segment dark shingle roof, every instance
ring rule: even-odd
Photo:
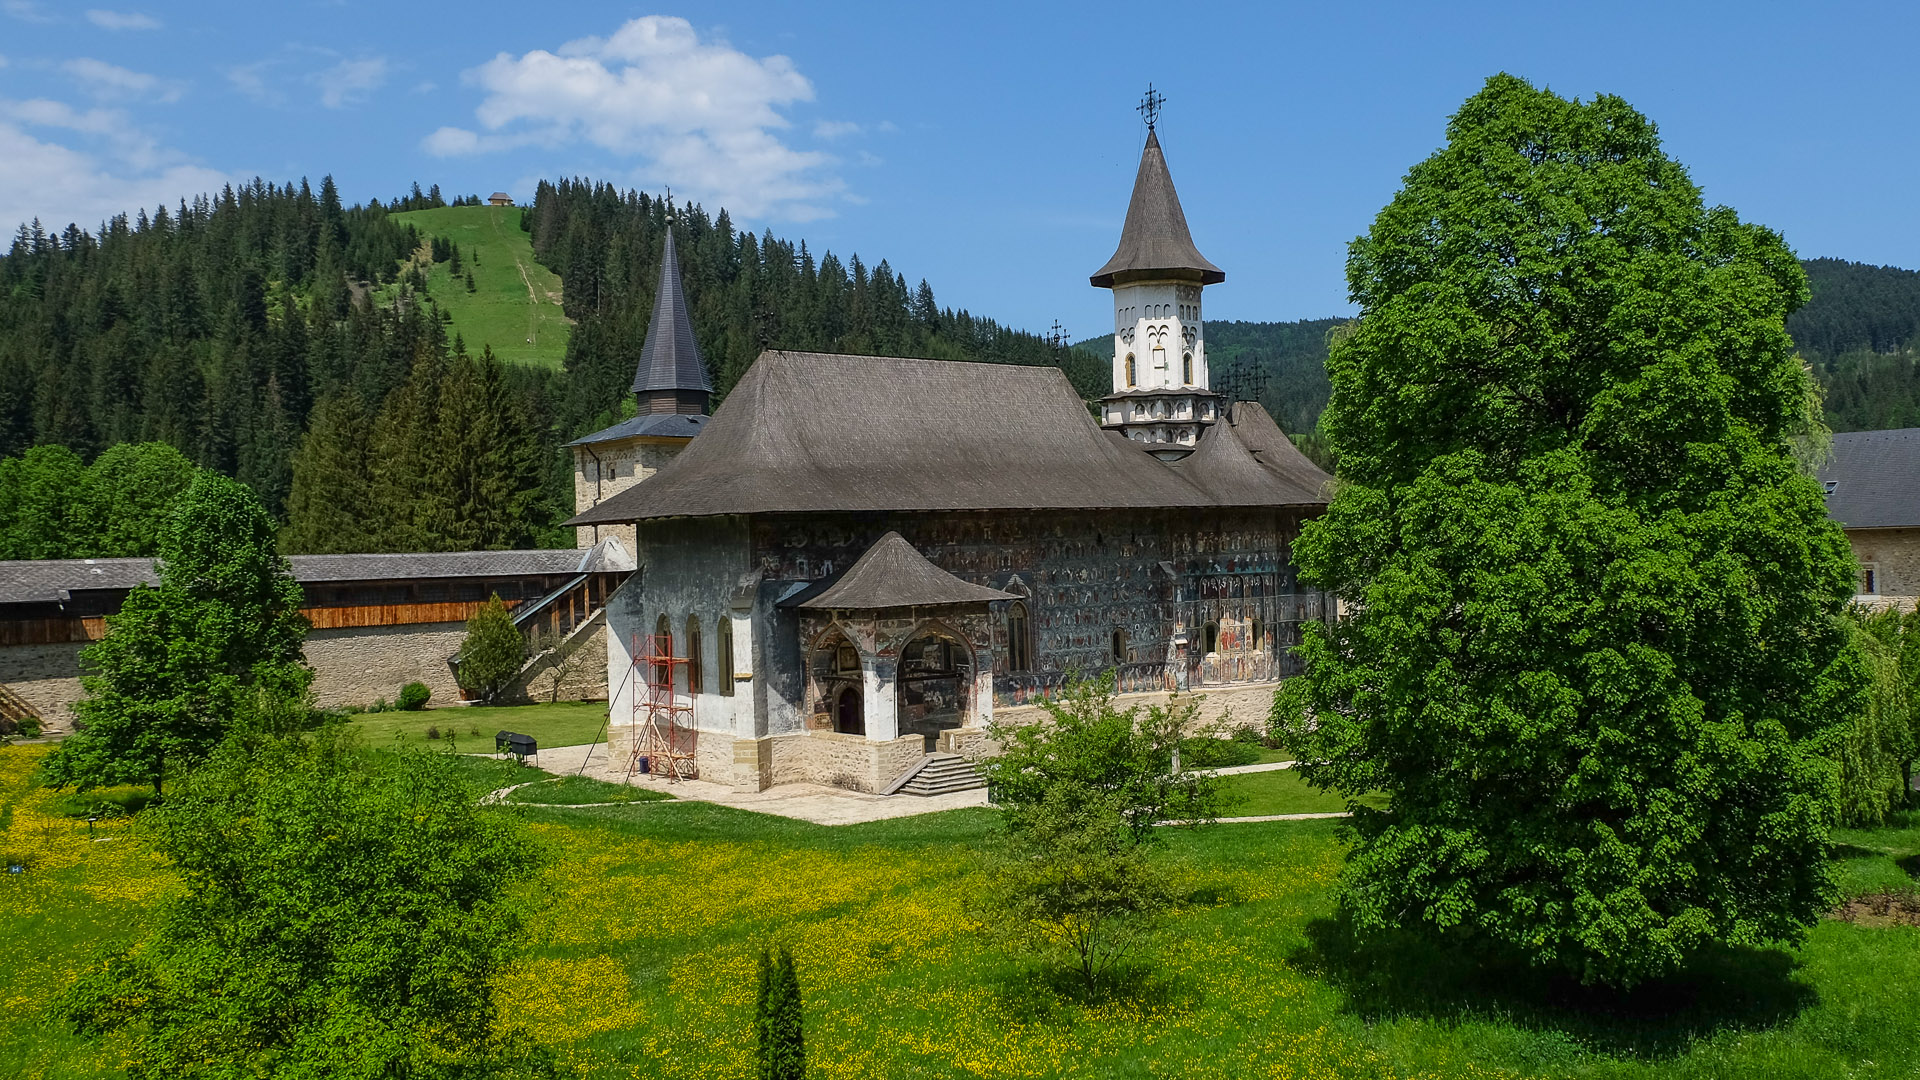
[[[1227,411],[1225,421],[1205,427],[1194,452],[1172,463],[1171,467],[1222,505],[1292,505],[1327,502],[1331,478],[1302,454],[1258,402],[1236,402]]]
[[[767,352],[745,374],[702,433],[658,472],[570,520],[575,525],[621,523],[654,518],[793,512],[1142,508],[1295,505],[1324,505],[1324,475],[1303,460],[1276,455],[1263,462],[1250,446],[1259,482],[1241,491],[1195,484],[1186,474],[1099,429],[1065,377],[1055,368],[791,352]]]
[[[635,437],[675,437],[690,438],[700,432],[710,417],[704,414],[641,414],[613,426],[572,441],[566,446],[589,445]]]
[[[505,577],[570,574],[587,571],[631,569],[630,565],[616,565],[605,548],[564,549],[385,554],[298,555],[290,557],[294,579],[302,583],[397,580],[462,577]],[[128,590],[140,584],[158,584],[155,560],[144,558],[121,559],[0,561],[0,603],[45,603],[63,600],[59,593],[89,590]]]
[[[888,532],[840,575],[816,583],[781,602],[782,607],[867,610],[979,603],[1017,598],[1012,594],[966,582],[934,565],[897,532]]]
[[[1196,277],[1203,285],[1224,281],[1225,273],[1199,253],[1193,241],[1155,131],[1150,129],[1138,170],[1118,248],[1106,264],[1089,279],[1095,287],[1110,288],[1127,280],[1156,276],[1158,272],[1177,271],[1179,276]]]
[[[659,282],[654,305],[632,387],[633,392],[684,390],[710,392],[712,388],[693,331],[684,291],[671,227],[666,234]]]
[[[1819,477],[1830,489],[1825,497],[1830,516],[1846,528],[1920,527],[1920,428],[1834,433],[1832,458],[1820,471]]]
[[[158,579],[153,560],[148,558],[114,558],[110,559],[65,559],[0,561],[0,603],[50,603],[64,599],[60,593],[90,590],[128,590],[140,584],[157,584]]]

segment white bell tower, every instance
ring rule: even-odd
[[[1210,388],[1202,316],[1202,288],[1224,280],[1225,273],[1199,253],[1192,240],[1157,136],[1156,121],[1163,98],[1150,87],[1140,109],[1148,124],[1148,133],[1119,245],[1112,259],[1089,279],[1093,285],[1113,290],[1114,313],[1113,392],[1102,400],[1102,426],[1118,429],[1163,459],[1173,460],[1192,452],[1204,427],[1220,419],[1220,401]]]

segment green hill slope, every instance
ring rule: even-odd
[[[454,276],[451,260],[433,263],[425,245],[413,258],[425,273],[428,291],[434,302],[451,316],[453,328],[474,353],[487,345],[503,361],[559,367],[565,354],[571,324],[563,312],[561,279],[535,259],[529,234],[521,228],[521,207],[463,206],[411,211],[392,215],[394,222],[411,225],[425,236],[449,241],[459,249],[462,274]],[[465,274],[472,272],[475,291],[467,291]]]

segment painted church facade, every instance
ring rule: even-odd
[[[1149,130],[1119,247],[1090,281],[1114,292],[1113,389],[1093,416],[1058,369],[772,351],[756,360],[716,413],[651,473],[581,506],[573,522],[585,539],[617,530],[639,569],[607,602],[608,681],[616,757],[637,747],[637,725],[666,699],[692,732],[687,754],[702,778],[754,789],[801,780],[882,792],[930,754],[976,750],[984,727],[1076,677],[1111,673],[1124,694],[1191,692],[1263,703],[1290,668],[1303,623],[1326,614],[1327,597],[1299,582],[1290,554],[1301,523],[1325,508],[1328,481],[1256,403],[1225,401],[1209,388],[1200,294],[1225,275],[1195,249],[1156,134]],[[708,386],[684,358],[697,356],[676,275],[665,275],[636,382],[641,418]],[[584,491],[588,455],[577,450],[577,482]],[[977,411],[954,409],[963,400],[992,403]],[[655,339],[681,352],[663,360]]]

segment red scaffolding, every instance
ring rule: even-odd
[[[641,769],[641,759],[645,757],[647,771],[673,781],[693,778],[697,773],[695,758],[697,736],[692,695],[675,692],[675,682],[686,682],[683,673],[691,662],[688,657],[674,655],[672,635],[642,635],[632,635],[631,696],[636,737],[632,741],[628,778]]]

